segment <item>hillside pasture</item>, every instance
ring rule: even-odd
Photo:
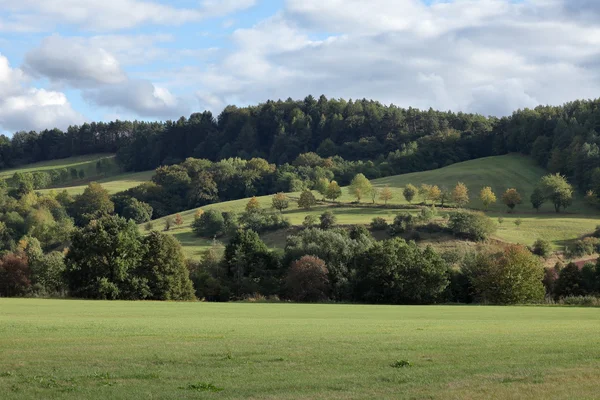
[[[90,181],[94,181],[101,184],[110,194],[113,194],[127,190],[150,180],[154,174],[154,171],[143,171],[145,172],[129,173],[123,173],[96,180],[87,180]],[[84,184],[72,186],[64,186],[55,188],[39,190],[40,192],[45,193],[52,191],[57,192],[65,190],[72,195],[77,195],[83,193],[83,192],[90,182]]]
[[[425,307],[393,306],[216,303],[122,302],[22,299],[0,299],[0,390],[3,400],[44,398],[59,399],[199,399],[303,399],[316,398],[339,399],[426,399],[596,398],[597,394],[600,350],[596,344],[600,318],[597,309],[550,307],[429,306]]]

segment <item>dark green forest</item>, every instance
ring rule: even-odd
[[[141,171],[181,162],[190,157],[215,161],[235,157],[243,159],[262,158],[276,165],[291,163],[302,153],[315,152],[324,158],[337,156],[349,161],[366,161],[380,167],[369,177],[434,169],[458,162],[487,156],[518,152],[531,155],[551,172],[559,172],[567,176],[582,191],[593,190],[597,192],[600,187],[600,100],[576,101],[560,106],[540,106],[534,109],[517,110],[511,116],[500,118],[470,114],[387,106],[371,100],[350,101],[309,96],[303,100],[270,101],[256,106],[244,107],[228,106],[216,118],[208,111],[175,121],[159,122],[122,121],[93,123],[70,127],[65,131],[51,129],[40,132],[16,132],[12,138],[0,137],[0,167],[6,168],[33,162],[101,152],[117,152],[120,165],[127,171]]]

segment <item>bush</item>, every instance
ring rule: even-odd
[[[574,263],[570,263],[559,271],[555,286],[555,298],[584,295],[583,282],[583,278],[582,273],[578,266]]]
[[[201,216],[195,218],[194,222],[192,224],[192,229],[194,233],[198,236],[205,237],[219,237],[224,234],[225,226],[225,220],[221,212],[214,210],[209,210],[199,215]]]
[[[329,286],[328,272],[325,262],[317,257],[307,255],[292,263],[288,271],[285,282],[286,290],[291,300],[302,302],[316,302],[328,300]]]
[[[413,230],[416,224],[416,219],[412,214],[405,212],[399,214],[395,217],[394,221],[390,228],[390,235],[398,235]]]
[[[0,258],[0,297],[9,297],[25,295],[29,290],[31,286],[31,271],[26,257],[22,257],[14,254],[9,253]]]
[[[316,226],[318,221],[316,216],[312,215],[306,215],[304,220],[303,222],[303,226],[306,228],[312,228]]]
[[[320,228],[324,230],[330,229],[330,228],[334,227],[337,221],[337,219],[335,215],[331,212],[327,211],[320,215]]]
[[[533,244],[532,248],[532,252],[537,255],[546,258],[551,254],[551,243],[548,241],[543,239],[539,239]]]
[[[496,231],[496,225],[491,219],[482,213],[468,212],[461,211],[450,214],[449,223],[449,227],[454,235],[458,237],[476,241],[483,241]]]
[[[593,237],[588,237],[581,240],[577,240],[569,247],[567,252],[569,256],[574,257],[582,257],[587,255],[591,255],[595,253],[599,250],[600,243],[600,239]]]
[[[385,219],[381,217],[376,217],[375,219],[374,217],[370,225],[371,229],[375,231],[384,231],[388,229],[389,225]]]
[[[257,211],[246,213],[242,216],[241,221],[247,229],[250,229],[258,233],[262,233],[287,228],[290,226],[289,220],[279,213],[268,213]]]
[[[560,304],[576,306],[585,306],[596,307],[600,306],[600,298],[593,296],[568,296],[560,299]]]
[[[421,209],[418,217],[419,222],[424,224],[428,223],[437,215],[437,211],[434,205],[430,207],[426,207]]]

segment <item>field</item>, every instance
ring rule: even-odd
[[[596,309],[547,307],[397,306],[119,302],[18,299],[0,299],[0,391],[2,399],[199,399],[386,399],[412,398],[423,399],[598,398],[600,353],[597,343],[600,315]],[[404,359],[412,366],[396,368],[391,364]]]
[[[123,173],[108,177],[96,180],[95,181],[99,183],[111,194],[113,194],[127,190],[150,180],[154,174],[154,171],[143,171],[145,172],[131,173]],[[74,186],[66,186],[58,188],[40,190],[40,192],[45,193],[52,191],[56,192],[65,190],[72,195],[77,195],[82,193],[88,185],[88,183]]]
[[[372,205],[370,199],[363,200],[362,206],[350,205],[353,200],[345,187],[339,204],[323,203],[309,211],[298,209],[295,201],[291,201],[289,209],[284,212],[293,225],[300,225],[307,214],[319,215],[326,210],[330,210],[337,216],[339,224],[369,224],[374,217],[382,217],[391,222],[398,212],[408,205],[401,194],[403,189],[409,182],[417,186],[424,183],[452,188],[459,180],[469,186],[471,201],[469,208],[483,210],[483,206],[477,196],[482,187],[490,185],[498,196],[498,203],[489,208],[488,215],[496,221],[500,216],[505,220],[499,227],[495,238],[506,242],[530,245],[539,238],[550,240],[556,250],[562,250],[568,242],[593,232],[596,226],[600,224],[600,213],[586,205],[581,197],[577,196],[567,213],[556,214],[551,204],[545,204],[539,213],[535,212],[529,203],[529,197],[538,181],[546,173],[528,157],[517,155],[506,156],[490,157],[456,164],[436,170],[388,177],[371,181],[375,187],[382,188],[388,185],[394,193],[394,198],[387,208],[380,205]],[[171,231],[182,243],[188,257],[196,258],[211,245],[211,241],[194,237],[189,226],[193,221],[196,210],[190,210],[181,213],[184,223],[181,227]],[[517,207],[515,213],[509,214],[501,201],[501,194],[508,188],[516,187],[523,197],[523,204]],[[222,211],[231,211],[242,212],[249,199],[242,199],[203,207],[204,210],[215,209]],[[282,247],[283,239],[272,234],[265,237],[267,244],[276,247]],[[263,196],[258,198],[263,208],[271,208],[271,196]],[[158,220],[154,222],[156,229],[162,227],[164,220]],[[299,193],[290,193],[290,199],[298,198]],[[518,228],[514,223],[518,218],[523,222]],[[440,211],[441,216],[447,212]],[[322,197],[316,193],[317,199]]]
[[[10,178],[15,172],[27,173],[28,172],[45,171],[63,168],[70,168],[83,169],[87,172],[89,170],[94,169],[97,161],[101,159],[107,158],[111,159],[115,157],[114,154],[90,154],[92,155],[79,156],[36,163],[25,165],[21,167],[13,168],[0,171],[0,179]]]

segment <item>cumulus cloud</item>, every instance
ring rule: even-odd
[[[55,81],[72,83],[77,86],[82,86],[98,84],[112,84],[126,81],[126,75],[115,57],[102,47],[90,46],[83,38],[67,38],[54,35],[44,39],[39,47],[28,52],[25,59],[25,67],[35,75],[47,77]]]
[[[247,8],[255,4],[255,0],[229,0],[221,1],[205,0],[200,8],[186,8],[174,7],[168,2],[135,0],[0,0],[0,8],[12,16],[6,21],[0,21],[0,28],[7,30],[22,30],[28,26],[32,29],[51,29],[60,24],[67,24],[79,26],[83,29],[97,31],[126,29],[138,26],[142,24],[168,25],[177,25],[223,15]]]
[[[225,104],[233,100],[246,104],[273,98],[299,97],[324,93],[331,97],[371,98],[408,107],[450,109],[505,116],[515,109],[544,104],[559,104],[573,99],[594,97],[600,93],[600,42],[600,23],[598,19],[581,22],[581,16],[565,10],[575,7],[565,0],[527,0],[523,2],[504,0],[461,0],[433,2],[430,6],[419,0],[329,0],[287,0],[285,10],[249,29],[237,30],[232,37],[236,49],[218,63],[198,70],[194,79],[188,70],[186,84],[191,77],[200,86],[197,95],[205,105]],[[576,1],[582,7],[595,12],[596,2]]]
[[[11,68],[7,58],[0,54],[0,129],[9,131],[24,130],[39,130],[54,127],[66,128],[69,124],[78,124],[84,121],[83,116],[73,110],[64,93],[42,89],[27,87],[27,77],[20,69]]]
[[[168,89],[157,86],[148,81],[142,80],[130,80],[125,83],[107,86],[102,88],[83,91],[84,98],[100,106],[119,109],[126,111],[132,111],[138,115],[145,117],[160,118],[168,118],[173,119],[189,113],[189,109],[183,99],[173,95]]]

